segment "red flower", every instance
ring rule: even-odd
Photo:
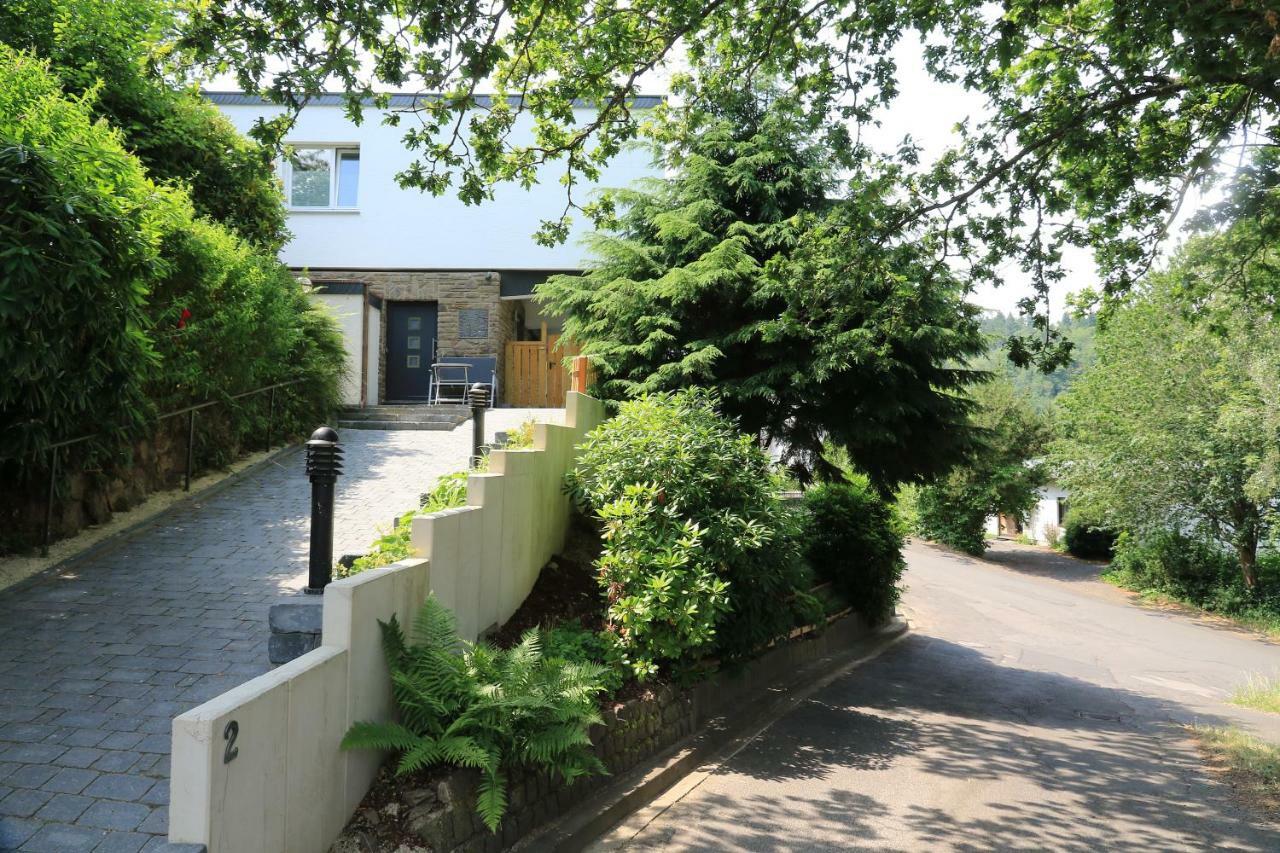
[[[185,329],[187,321],[192,315],[188,308],[183,308],[180,317],[178,324],[178,329]]]

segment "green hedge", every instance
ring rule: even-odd
[[[911,515],[914,520],[914,531],[923,537],[980,557],[986,551],[985,526],[989,511],[986,504],[979,500],[969,500],[962,492],[939,485],[932,484],[915,488],[908,492],[912,497]]]
[[[863,477],[813,486],[804,493],[806,558],[817,576],[829,582],[853,609],[874,625],[891,617],[899,597],[898,582],[906,565],[902,555],[903,532],[892,508],[883,501]]]
[[[185,187],[197,214],[218,222],[253,244],[268,249],[277,249],[286,238],[286,214],[269,150],[238,133],[226,116],[194,87],[171,86],[163,74],[178,75],[168,64],[175,58],[169,50],[173,33],[179,24],[180,4],[155,0],[5,0],[0,5],[0,42],[48,62],[63,91],[77,97],[92,92],[88,110],[118,130],[125,148],[137,158],[152,181]]]
[[[1116,540],[1115,556],[1105,575],[1107,579],[1121,586],[1141,592],[1165,595],[1215,613],[1241,620],[1254,627],[1274,633],[1280,632],[1280,554],[1270,550],[1259,552],[1257,567],[1260,588],[1252,591],[1244,585],[1237,557],[1220,543],[1171,531],[1155,531],[1143,535],[1123,534]]]
[[[1076,513],[1069,513],[1064,525],[1063,544],[1068,553],[1081,558],[1109,560],[1115,555],[1117,536],[1115,532],[1107,528],[1096,525]]]
[[[297,378],[306,380],[278,396],[276,435],[313,427],[335,407],[344,354],[337,326],[270,251],[254,248],[221,225],[197,216],[184,188],[156,184],[116,130],[95,117],[93,96],[69,97],[42,61],[0,45],[0,324],[0,425],[6,478],[23,484],[5,497],[14,502],[43,466],[42,450],[55,441],[107,431],[107,436],[78,446],[64,461],[66,471],[127,465],[131,440],[151,434],[157,413]],[[266,404],[256,401],[211,409],[202,419],[218,440],[203,443],[206,463],[224,462],[248,440],[262,441]]]

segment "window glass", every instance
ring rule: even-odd
[[[358,151],[338,151],[338,174],[337,205],[341,207],[357,207],[360,156]]]
[[[331,151],[324,149],[297,149],[291,164],[290,205],[297,207],[330,207],[331,171]]]

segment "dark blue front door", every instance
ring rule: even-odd
[[[387,302],[386,399],[390,401],[426,401],[429,396],[432,365],[436,348],[437,330],[437,302]]]

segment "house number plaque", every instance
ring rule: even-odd
[[[223,759],[223,764],[228,764],[238,756],[238,749],[235,745],[239,730],[238,720],[231,720],[225,726],[223,735],[226,742]]]

